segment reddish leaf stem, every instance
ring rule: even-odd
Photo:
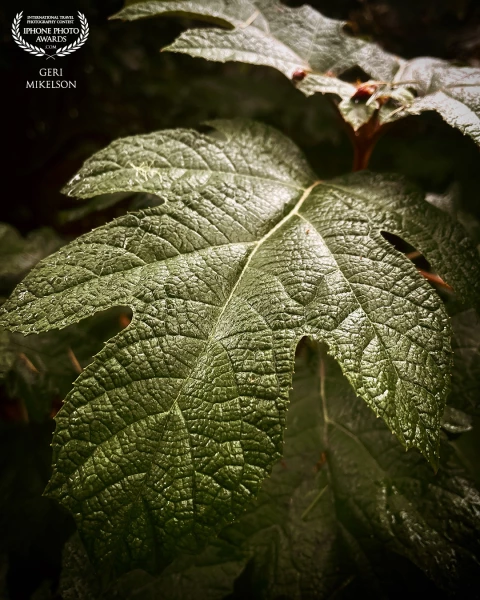
[[[355,172],[363,170],[368,168],[369,162],[374,148],[378,140],[384,133],[386,129],[386,125],[382,126],[379,122],[376,113],[371,119],[356,131],[349,127],[351,131],[350,137],[352,141],[354,149],[354,158],[352,170]]]
[[[452,287],[448,284],[439,276],[433,273],[428,272],[421,269],[418,269],[419,273],[426,279],[431,282],[450,291],[453,291]]]
[[[356,131],[352,127],[343,117],[339,111],[337,102],[332,99],[332,103],[336,110],[337,116],[345,128],[350,139],[354,150],[354,157],[352,169],[354,172],[367,169],[374,148],[378,140],[385,132],[390,127],[391,123],[381,125],[378,120],[377,111],[370,120]]]

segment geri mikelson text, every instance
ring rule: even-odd
[[[63,68],[41,68],[38,73],[42,79],[27,81],[26,86],[27,89],[57,89],[61,88],[63,89],[76,88],[76,80],[56,79],[52,79],[56,77],[63,77]]]

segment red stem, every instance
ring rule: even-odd
[[[346,122],[338,109],[338,105],[332,98],[332,103],[335,107],[337,116],[344,127],[352,143],[354,151],[354,159],[352,168],[353,172],[367,169],[374,148],[378,140],[389,127],[391,123],[382,125],[378,121],[377,113],[374,114],[370,120],[356,131],[354,131],[350,124]]]
[[[376,113],[371,119],[356,131],[351,128],[352,134],[350,135],[354,148],[354,158],[352,170],[354,171],[360,171],[368,168],[369,162],[374,148],[378,140],[383,134],[385,132],[386,126],[382,126],[378,121]]]

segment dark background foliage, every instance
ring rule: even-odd
[[[127,23],[106,20],[123,5],[121,0],[79,0],[68,8],[82,11],[88,18],[91,31],[87,45],[61,61],[65,77],[77,80],[77,90],[25,90],[26,80],[38,77],[38,69],[45,62],[23,51],[11,40],[10,29],[13,18],[20,9],[46,10],[53,13],[66,9],[62,1],[25,2],[20,6],[12,0],[4,0],[1,16],[3,98],[12,105],[3,113],[7,139],[6,195],[17,200],[4,202],[4,218],[24,232],[43,225],[58,225],[58,211],[76,204],[60,195],[59,190],[88,156],[115,138],[168,127],[195,126],[209,118],[243,116],[264,120],[278,127],[302,146],[321,177],[349,171],[351,160],[349,141],[326,99],[319,95],[307,99],[297,92],[285,78],[274,70],[233,63],[223,65],[166,53],[160,54],[159,49],[173,40],[187,24],[178,19],[153,19]],[[475,0],[318,0],[310,3],[326,16],[349,20],[351,31],[375,39],[388,50],[405,57],[428,55],[480,65],[480,4]],[[373,157],[372,168],[403,172],[418,180],[430,191],[442,192],[455,180],[460,181],[462,198],[470,197],[478,190],[475,180],[476,149],[473,142],[444,126],[439,117],[425,115],[403,122],[380,143]],[[75,235],[99,223],[94,220],[65,229],[65,233]]]
[[[42,2],[3,0],[0,11],[2,106],[3,154],[2,163],[2,220],[19,229],[23,236],[40,227],[50,227],[67,240],[107,221],[131,207],[131,198],[80,218],[75,211],[81,204],[61,195],[60,190],[87,157],[116,138],[165,128],[194,127],[211,118],[243,116],[258,119],[276,126],[300,145],[321,177],[329,177],[349,171],[353,155],[347,135],[328,99],[319,95],[306,99],[278,72],[265,68],[233,63],[224,65],[158,51],[180,33],[188,22],[166,18],[124,23],[106,19],[122,7],[121,0],[80,0],[68,4],[68,11],[83,11],[90,24],[90,38],[82,49],[61,60],[65,78],[78,81],[76,90],[25,90],[26,81],[35,78],[45,62],[24,52],[11,39],[10,28],[14,15],[20,10],[55,14],[65,12],[65,1],[49,0]],[[49,418],[65,392],[61,385],[52,392],[43,418],[25,420],[26,391],[5,382],[0,397],[1,470],[0,481],[0,557],[4,559],[0,575],[6,596],[15,599],[38,597],[42,589],[54,589],[59,574],[62,546],[73,530],[71,519],[40,494],[49,477],[51,435],[54,422]],[[375,40],[388,50],[408,58],[427,54],[480,67],[480,3],[476,0],[314,0],[309,3],[327,16],[348,20],[350,32]],[[455,195],[455,208],[461,213],[478,243],[479,231],[470,214],[480,217],[478,151],[473,142],[447,126],[434,114],[402,120],[380,141],[373,154],[371,169],[405,173],[430,193]],[[116,312],[95,325],[96,331],[119,329],[127,315]],[[79,336],[75,350],[82,364],[89,359]],[[23,273],[9,278],[0,293],[6,296]],[[71,364],[62,375],[68,386],[77,374]],[[99,337],[88,350],[96,352],[107,335]]]

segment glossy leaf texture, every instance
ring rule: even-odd
[[[425,111],[436,111],[450,125],[458,129],[464,134],[470,136],[476,143],[480,145],[480,68],[454,66],[443,60],[425,57],[412,60],[402,65],[395,77],[394,81],[405,82],[403,87],[407,86],[414,91],[416,97],[410,102],[406,102],[403,110],[396,112],[396,117],[411,114],[419,114]],[[388,113],[384,116],[389,119]]]
[[[120,11],[115,17],[128,20],[171,13],[182,13],[194,17],[219,20],[231,25],[234,29],[224,30],[217,28],[187,30],[167,50],[185,53],[221,62],[237,61],[274,67],[291,79],[297,71],[304,71],[305,76],[311,73],[333,75],[332,84],[336,84],[334,77],[354,66],[359,66],[374,77],[381,79],[392,79],[401,62],[396,57],[383,51],[379,46],[347,35],[343,30],[344,22],[326,18],[308,5],[297,8],[291,8],[272,0],[240,0],[229,2],[223,0],[193,1],[160,0],[134,3]]]
[[[233,526],[221,534],[225,540],[249,548],[254,555],[253,586],[264,589],[262,598],[275,598],[281,595],[291,598],[328,598],[350,587],[354,596],[392,597],[392,581],[396,586],[415,591],[415,570],[408,571],[411,582],[399,582],[386,567],[396,554],[399,573],[411,562],[438,586],[450,592],[475,592],[475,579],[480,572],[479,558],[480,546],[475,534],[480,524],[480,494],[453,461],[447,444],[442,450],[442,465],[436,475],[413,453],[405,454],[401,446],[356,396],[335,362],[323,351],[315,348],[303,350],[297,360],[292,401],[288,416],[283,460],[275,466],[272,476],[264,485],[256,505]]]
[[[217,600],[246,597],[268,600],[275,598],[321,600],[333,597],[392,597],[396,594],[438,593],[438,588],[452,594],[464,593],[474,597],[480,569],[480,546],[475,534],[480,524],[480,495],[451,457],[449,445],[444,443],[442,465],[435,476],[417,454],[406,454],[398,442],[355,394],[336,363],[321,349],[304,339],[298,352],[285,437],[283,458],[274,466],[272,474],[263,484],[257,500],[235,523],[222,531],[218,539],[197,556],[180,555],[158,578],[139,571],[125,575],[103,596],[79,540],[72,540],[66,548],[61,587],[62,596],[70,600],[137,598],[141,600],[194,600],[200,596]]]
[[[382,229],[411,237],[439,273],[454,274],[452,284],[462,290],[478,275],[478,262],[460,227],[430,205],[402,179],[365,173],[327,182],[318,182],[297,148],[277,131],[261,124],[243,121],[217,121],[211,134],[178,129],[118,140],[88,160],[65,191],[80,197],[124,191],[153,192],[166,201],[161,206],[122,217],[81,237],[40,263],[16,290],[3,309],[3,325],[27,334],[63,327],[114,305],[131,306],[133,323],[109,341],[79,377],[58,416],[54,442],[54,472],[47,492],[73,513],[90,555],[105,573],[141,567],[153,572],[164,567],[176,553],[197,551],[213,534],[241,514],[280,455],[296,345],[304,335],[326,343],[355,390],[407,447],[417,447],[434,466],[438,463],[439,431],[449,385],[451,362],[449,321],[441,300],[411,262],[381,237]]]
[[[236,61],[273,67],[289,77],[306,96],[315,93],[329,93],[340,97],[339,112],[355,131],[375,116],[382,123],[425,111],[437,111],[449,125],[457,128],[480,144],[480,68],[454,66],[446,61],[425,57],[407,61],[386,52],[377,45],[345,34],[343,22],[327,18],[308,5],[297,8],[290,8],[274,0],[237,0],[233,3],[222,0],[148,0],[130,3],[114,17],[129,20],[168,14],[178,14],[210,20],[230,28],[204,28],[187,30],[172,44],[164,49],[219,62]],[[358,97],[358,86],[343,80],[339,77],[351,67],[359,67],[372,79],[368,83],[373,89]]]

